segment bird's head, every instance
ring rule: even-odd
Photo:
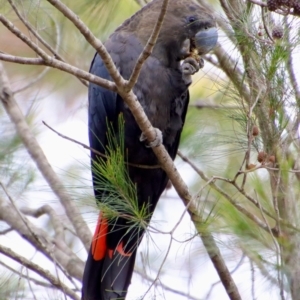
[[[188,56],[188,52],[197,49],[199,56],[208,52],[216,46],[218,35],[215,20],[211,13],[191,0],[169,0],[169,2],[158,39],[152,55],[159,57],[160,60],[170,64],[181,60]],[[133,32],[139,39],[142,45],[145,46],[149,38],[158,19],[162,6],[163,0],[154,0],[147,5],[129,19],[123,23],[119,30],[123,30]],[[188,50],[187,47],[188,44],[190,45]]]
[[[211,13],[202,7],[190,0],[170,0],[167,12],[164,21],[160,37],[158,42],[164,43],[168,47],[169,44],[175,59],[179,60],[188,56],[188,52],[196,51],[200,55],[206,54],[215,47],[218,39],[218,33],[215,20]],[[166,40],[161,41],[161,37]],[[189,44],[185,42],[189,40]],[[189,49],[185,48],[189,45]]]

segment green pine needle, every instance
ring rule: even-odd
[[[118,122],[118,130],[116,133],[111,123],[110,125],[108,122],[108,131],[107,136],[108,144],[106,148],[106,158],[98,157],[96,161],[93,162],[93,172],[95,175],[95,189],[100,195],[97,200],[98,202],[98,206],[102,212],[109,221],[114,221],[118,218],[121,217],[128,220],[127,224],[130,227],[140,226],[144,228],[146,227],[146,220],[150,219],[148,205],[140,205],[138,201],[136,185],[131,180],[128,173],[126,160],[124,152],[124,122],[123,115],[120,115]]]

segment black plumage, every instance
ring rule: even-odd
[[[208,12],[191,1],[185,0],[170,0],[168,8],[158,40],[150,57],[145,61],[138,80],[133,90],[153,126],[159,129],[163,136],[163,143],[171,157],[175,159],[186,114],[189,100],[189,93],[190,75],[199,69],[198,62],[188,56],[186,49],[186,42],[193,38],[200,32],[208,31],[215,27],[215,22]],[[142,228],[128,230],[128,220],[121,218],[110,224],[101,216],[99,220],[84,272],[82,300],[124,299],[132,276],[137,246],[141,239],[144,229]],[[117,135],[117,122],[121,112],[125,122],[125,149],[127,161],[133,164],[139,164],[152,166],[157,165],[158,161],[151,148],[147,147],[147,142],[141,142],[140,138],[142,133],[129,109],[118,94],[91,83],[89,87],[89,138],[91,147],[103,153],[108,143],[107,136],[108,124],[112,124]],[[125,79],[129,78],[137,60],[151,34],[161,8],[162,0],[154,0],[126,21],[110,36],[105,45],[120,73]],[[161,168],[149,169],[128,166],[128,171],[131,181],[136,185],[139,206],[146,204],[151,215],[161,194],[165,188],[168,180],[165,172]],[[105,79],[112,80],[100,56],[96,54],[92,62],[90,72]],[[93,171],[94,188],[97,201],[101,201],[104,192],[97,189],[97,176]],[[208,52],[217,41],[214,37],[207,47]],[[189,71],[184,71],[181,63],[184,58]],[[96,161],[98,156],[91,152],[92,161]]]

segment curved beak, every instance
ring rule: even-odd
[[[199,53],[199,55],[202,55],[207,53],[213,49],[216,46],[218,38],[218,32],[216,27],[213,27],[211,28],[199,31],[195,36],[195,45]]]

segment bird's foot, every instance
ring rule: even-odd
[[[197,59],[191,56],[189,57],[185,58],[181,66],[182,72],[185,75],[192,75],[198,72],[204,66],[204,62],[202,58]]]
[[[147,141],[146,143],[146,147],[149,148],[153,148],[158,146],[162,144],[163,140],[163,137],[162,133],[158,128],[154,128],[155,132],[156,132],[156,136],[154,140],[152,142],[148,142],[146,136],[142,133],[139,140],[142,142]]]
[[[181,66],[182,73],[182,77],[185,83],[187,84],[191,84],[192,81],[191,76],[192,75],[196,73],[201,69],[199,68],[203,68],[204,64],[204,62],[202,58],[199,59],[201,60],[198,60],[193,57],[187,57],[183,62]]]

